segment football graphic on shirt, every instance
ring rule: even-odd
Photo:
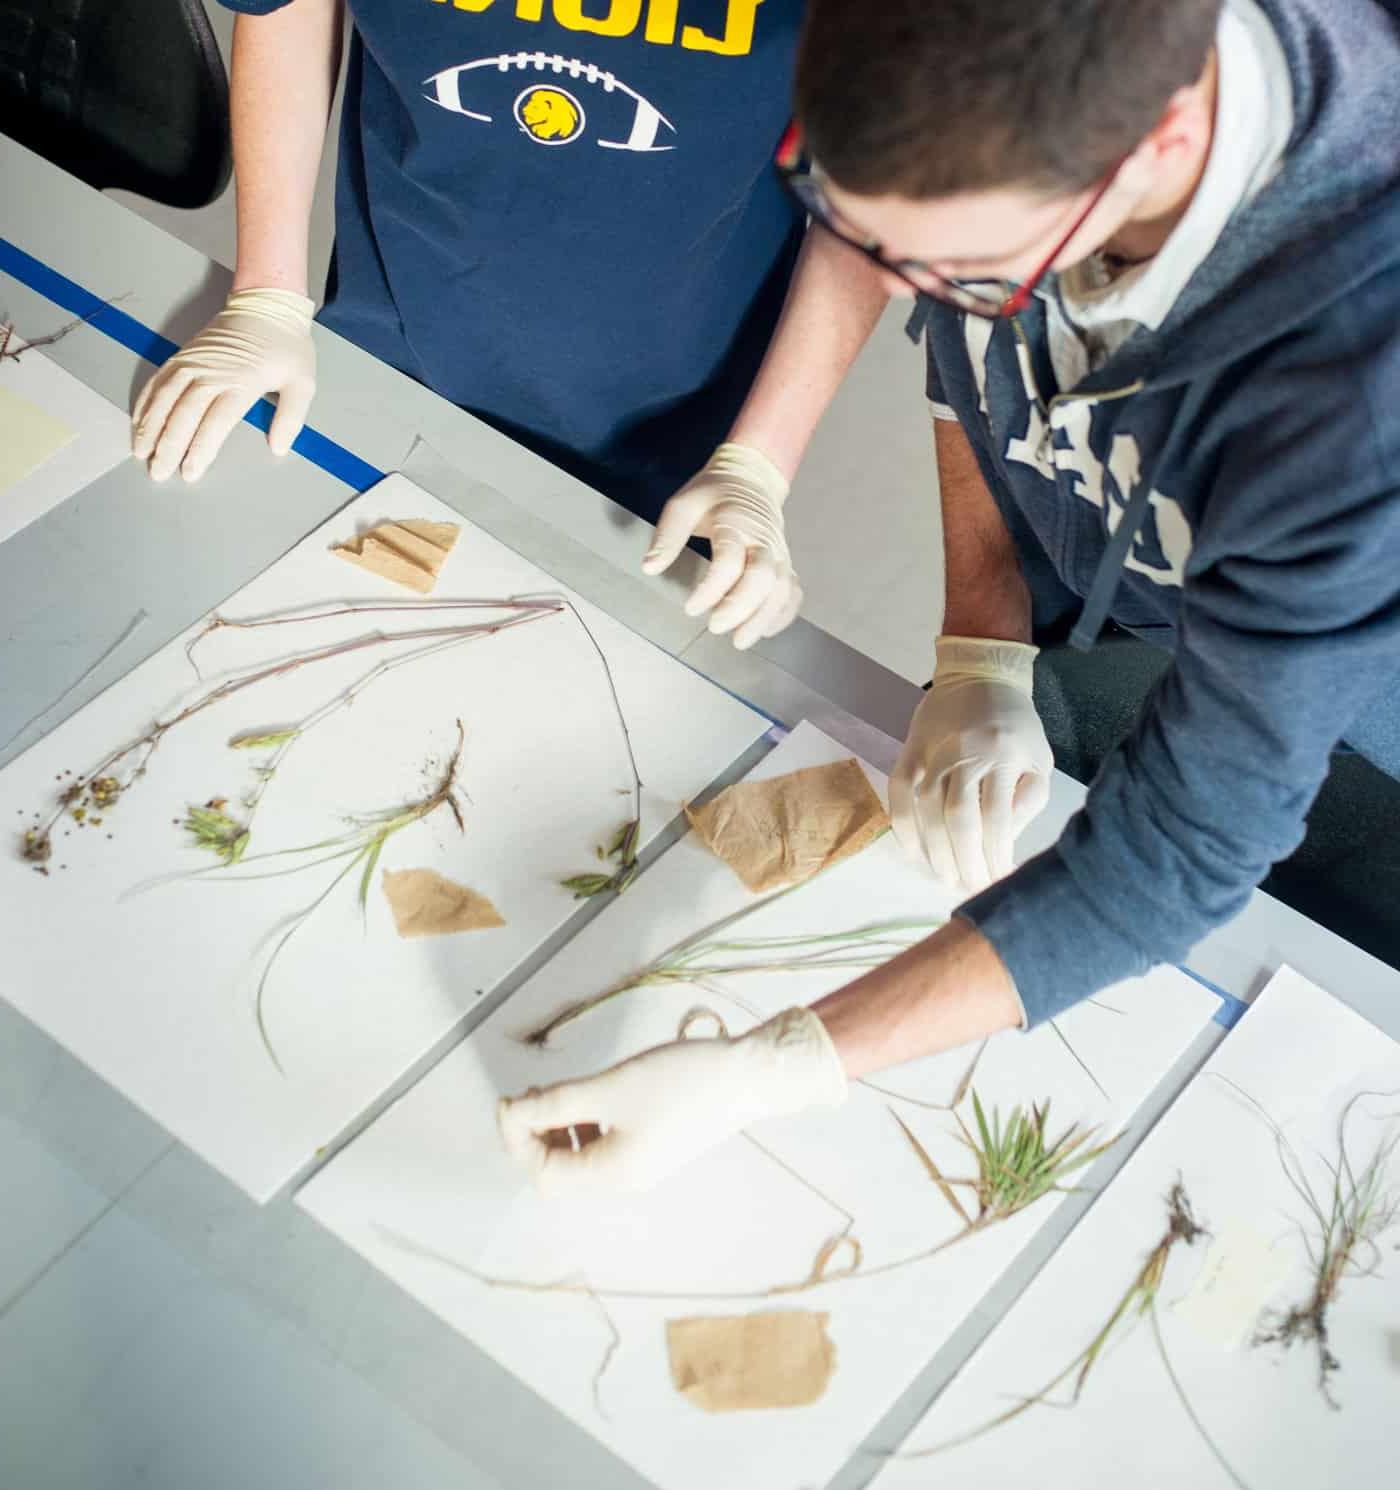
[[[476,60],[442,70],[425,80],[426,99],[445,109],[484,124],[510,121],[529,141],[550,147],[571,144],[590,134],[598,148],[648,153],[672,150],[675,127],[651,102],[607,70],[581,60],[551,53],[521,51]]]

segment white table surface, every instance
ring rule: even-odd
[[[259,1209],[26,1022],[0,1003],[0,1485],[10,1490],[289,1486],[517,1487],[638,1488],[637,1476],[280,1198]],[[243,425],[201,484],[155,486],[130,462],[0,547],[0,743],[1,764],[258,572],[353,495],[351,488],[300,457],[273,460],[260,433]],[[648,583],[637,572],[651,530],[608,500],[338,337],[317,329],[320,378],[312,426],[385,472],[398,469],[661,646],[783,722],[806,717],[887,771],[919,690],[805,621],[743,656],[680,611],[687,573]],[[176,342],[195,330],[223,303],[227,271],[0,136],[0,236]],[[1196,948],[1189,966],[1236,997],[1248,999],[1285,960],[1400,1038],[1400,973],[1259,893],[1242,916]],[[892,1410],[870,1445],[888,1445],[910,1425],[1082,1212],[1088,1197],[1069,1206]],[[44,352],[118,405],[127,406],[151,367],[106,334],[82,325]],[[72,318],[42,295],[0,272],[0,315],[37,337]],[[1207,1031],[1138,1117],[1138,1137],[1222,1035]],[[1050,840],[1083,791],[1063,777],[1029,848]],[[857,1452],[832,1488],[850,1490],[869,1479],[875,1460]],[[146,619],[55,707],[54,703],[143,613]],[[1132,1149],[1126,1143],[1089,1180],[1105,1177]]]

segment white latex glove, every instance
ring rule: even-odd
[[[890,783],[891,818],[897,837],[908,856],[927,865],[952,888],[975,893],[1013,869],[1013,841],[1048,802],[1053,755],[1032,699],[1033,667],[1038,648],[1014,642],[945,636],[938,639],[935,678],[916,711]]]
[[[643,572],[653,576],[667,570],[694,535],[710,539],[712,556],[708,571],[686,601],[685,613],[694,617],[711,611],[708,630],[717,634],[734,633],[734,645],[741,650],[782,631],[797,616],[803,596],[786,541],[782,510],[790,484],[766,456],[752,447],[730,442],[721,445],[700,472],[667,502],[658,521],[654,542],[643,561]]]
[[[179,469],[186,480],[195,480],[206,471],[232,429],[264,394],[277,393],[278,403],[267,437],[273,453],[285,456],[302,428],[315,390],[316,360],[311,328],[314,305],[308,297],[286,290],[250,289],[231,294],[223,311],[154,374],[139,394],[133,413],[133,455],[148,460],[151,478],[162,482]]]
[[[791,1008],[739,1038],[683,1039],[643,1052],[597,1075],[500,1100],[498,1115],[504,1147],[533,1173],[540,1189],[548,1193],[636,1191],[649,1188],[708,1149],[762,1119],[844,1101],[848,1084],[840,1060],[821,1020],[807,1008]],[[588,1124],[603,1129],[603,1135],[578,1147],[548,1145],[547,1133]]]

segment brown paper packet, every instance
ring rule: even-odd
[[[393,914],[399,935],[407,938],[495,928],[507,924],[488,898],[431,870],[413,869],[400,871],[384,871],[383,888]]]
[[[882,803],[856,759],[850,758],[832,764],[806,768],[768,780],[740,782],[726,789],[703,807],[686,807],[686,816],[710,849],[731,867],[748,889],[758,894],[795,884],[860,851],[891,826]]]
[[[835,1367],[836,1349],[826,1332],[828,1313],[783,1309],[738,1316],[689,1317],[667,1321],[667,1345],[674,1388],[707,1412],[807,1406],[823,1396]]]
[[[455,543],[459,533],[458,525],[417,519],[379,524],[364,534],[332,548],[332,552],[361,567],[422,594],[431,593],[443,564]]]

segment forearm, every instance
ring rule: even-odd
[[[233,289],[270,288],[306,293],[309,223],[318,170],[339,68],[343,26],[343,0],[300,0],[267,16],[239,16],[235,24],[232,66],[231,107],[237,199],[237,263]]]
[[[808,230],[779,323],[752,389],[729,435],[728,439],[760,449],[790,481],[795,474],[814,431],[855,358],[868,339],[888,299],[877,270],[856,252],[842,245],[828,233],[814,227]]]
[[[953,1048],[1021,1024],[1022,1012],[1015,986],[991,943],[969,923],[957,917],[926,940],[819,1001],[812,1007],[828,1030],[849,1079]]]
[[[946,600],[942,632],[947,635],[1027,642],[1031,641],[1031,602],[1010,533],[986,484],[968,436],[957,422],[935,420],[935,438],[943,526],[946,584]]]

